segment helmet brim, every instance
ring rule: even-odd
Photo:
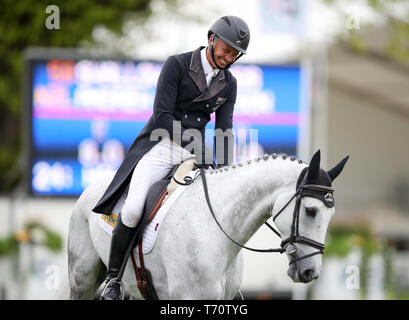
[[[218,35],[214,33],[214,35],[226,43],[233,48],[237,50],[243,54],[246,54],[246,50],[240,47],[236,44],[231,41],[232,40],[227,39],[222,36]]]

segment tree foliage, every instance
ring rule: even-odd
[[[81,41],[87,40],[92,43],[92,31],[96,25],[104,25],[112,31],[120,34],[123,21],[134,16],[150,16],[150,0],[106,0],[102,1],[92,0],[72,0],[68,1],[60,0],[51,1],[39,0],[34,1],[24,0],[15,1],[11,0],[3,0],[0,12],[0,158],[0,192],[10,192],[19,181],[21,169],[17,164],[20,149],[21,133],[20,123],[21,113],[21,77],[23,65],[22,53],[28,46],[55,47],[77,47]],[[59,8],[60,24],[60,29],[47,29],[45,20],[50,16],[50,12],[46,13],[46,8],[52,4]]]
[[[370,42],[373,38],[366,36],[372,32],[376,37],[379,32],[386,34],[387,39],[381,48],[376,48],[381,54],[399,63],[409,65],[409,6],[407,2],[403,0],[366,0],[359,3],[371,10],[373,14],[378,15],[380,21],[378,23],[361,21],[359,29],[350,28],[345,38],[354,50],[361,53],[365,53],[373,51],[373,47]],[[321,0],[325,3],[345,15],[347,20],[348,13],[344,11],[345,9],[345,4],[352,6],[354,5],[354,1],[332,0]],[[358,20],[360,18],[362,7],[356,12]],[[344,4],[342,7],[340,3]]]

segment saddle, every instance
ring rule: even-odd
[[[134,248],[138,245],[140,267],[138,267],[133,251],[131,251],[131,259],[134,269],[138,287],[143,297],[147,300],[158,300],[158,298],[154,288],[150,271],[145,267],[144,262],[142,249],[143,241],[143,233],[147,224],[152,221],[158,211],[181,182],[178,181],[184,181],[184,178],[190,173],[194,166],[195,160],[194,158],[189,158],[182,163],[174,167],[164,179],[153,184],[150,188],[145,203],[143,214],[135,232],[137,233],[133,247]]]

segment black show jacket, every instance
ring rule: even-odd
[[[196,129],[200,131],[204,147],[205,128],[210,119],[211,113],[216,112],[215,129],[221,129],[228,138],[233,136],[232,131],[232,120],[237,91],[237,82],[233,75],[227,70],[220,70],[212,80],[208,88],[201,62],[200,50],[205,47],[199,47],[196,51],[171,56],[166,60],[158,79],[153,108],[153,114],[145,126],[138,135],[129,149],[122,163],[104,194],[92,211],[97,213],[110,214],[122,194],[130,182],[134,168],[142,157],[159,141],[151,138],[151,133],[156,129],[165,129],[169,134],[169,138],[184,147],[191,142],[180,138],[187,129]],[[224,164],[232,163],[232,148],[227,148],[227,142],[223,147]],[[173,132],[174,121],[178,121],[182,132]],[[215,159],[219,159],[217,153]],[[214,150],[218,150],[217,145]]]

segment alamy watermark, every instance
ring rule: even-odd
[[[45,280],[45,287],[49,290],[58,290],[60,287],[60,268],[56,265],[48,265],[45,270],[45,273],[47,276]]]
[[[355,265],[348,265],[345,270],[346,277],[345,280],[345,285],[347,289],[352,290],[359,290],[360,288],[360,271],[359,266]]]
[[[54,5],[50,5],[46,7],[45,12],[47,14],[51,14],[46,18],[45,23],[45,27],[50,30],[56,29],[60,29],[60,11],[58,6]]]
[[[228,129],[224,131],[220,129],[207,129],[202,131],[193,128],[189,129],[182,128],[180,121],[173,121],[172,128],[172,132],[162,128],[155,129],[151,132],[150,141],[160,141],[164,139],[168,139],[180,146],[183,144],[185,150],[195,155],[198,164],[213,164],[213,155],[214,153],[218,164],[231,163],[235,161],[234,157],[234,153],[246,156],[258,156],[258,133],[257,129],[247,129],[243,128],[237,130],[237,137],[238,139],[235,150],[235,136],[232,129]],[[206,135],[214,137],[214,145],[215,149],[206,147],[204,143]],[[179,152],[182,149],[174,148],[172,152]],[[171,157],[178,157],[178,154],[173,153]],[[249,138],[247,142],[247,134],[250,130]]]
[[[350,6],[346,9],[347,17],[345,22],[345,26],[347,30],[355,30],[360,29],[360,16],[358,8],[355,6]]]

